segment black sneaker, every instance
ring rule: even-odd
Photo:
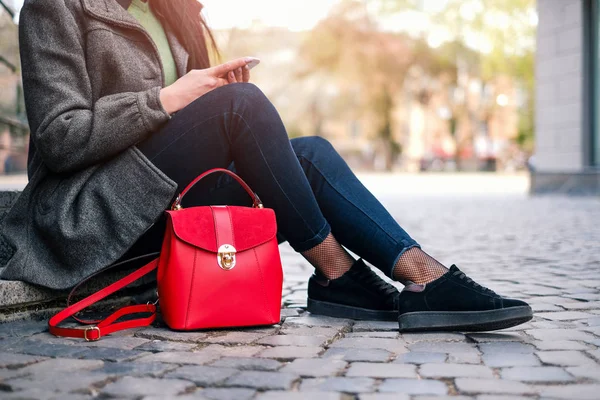
[[[532,319],[533,314],[530,306],[523,301],[505,298],[480,285],[467,276],[453,264],[448,272],[436,280],[425,285],[408,284],[399,296],[399,329],[404,332],[415,331],[486,331],[506,328],[518,325]]]
[[[308,289],[308,305],[307,310],[312,313],[334,317],[361,320],[372,320],[395,321],[398,316],[398,300],[399,292],[397,288],[383,280],[360,259],[353,264],[350,270],[337,279],[330,280],[317,272],[309,278]]]

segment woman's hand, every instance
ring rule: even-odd
[[[192,102],[199,97],[219,87],[230,83],[239,82],[248,82],[249,76],[249,70],[245,67],[250,60],[246,58],[239,58],[214,67],[200,70],[198,69],[192,70],[167,87],[161,89],[160,94],[160,100],[165,110],[170,114],[180,110]]]
[[[249,82],[250,74],[250,70],[247,65],[242,66],[244,67],[238,68],[234,71],[230,71],[227,75],[226,78],[229,84],[230,83],[245,82]]]

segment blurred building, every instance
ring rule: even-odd
[[[531,191],[535,193],[558,192],[589,194],[600,194],[600,54],[599,50],[600,20],[600,0],[538,0],[537,4],[539,20],[537,36],[536,77],[536,146],[535,155],[531,161],[533,171]]]

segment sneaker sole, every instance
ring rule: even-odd
[[[398,318],[400,332],[423,331],[469,331],[473,332],[498,330],[515,326],[531,320],[533,316],[532,308],[528,306],[520,306],[503,309],[485,311],[465,312],[413,312],[402,314]]]
[[[395,321],[398,317],[398,311],[385,311],[362,308],[315,300],[309,298],[307,304],[307,309],[311,314],[328,316],[332,317],[359,320],[390,321]]]

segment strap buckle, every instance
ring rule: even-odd
[[[84,339],[88,342],[96,341],[100,339],[101,337],[101,333],[100,328],[96,326],[91,326],[93,327],[88,327],[84,329]],[[88,337],[88,332],[90,331],[96,331],[98,332],[98,336],[94,338],[92,338]]]

